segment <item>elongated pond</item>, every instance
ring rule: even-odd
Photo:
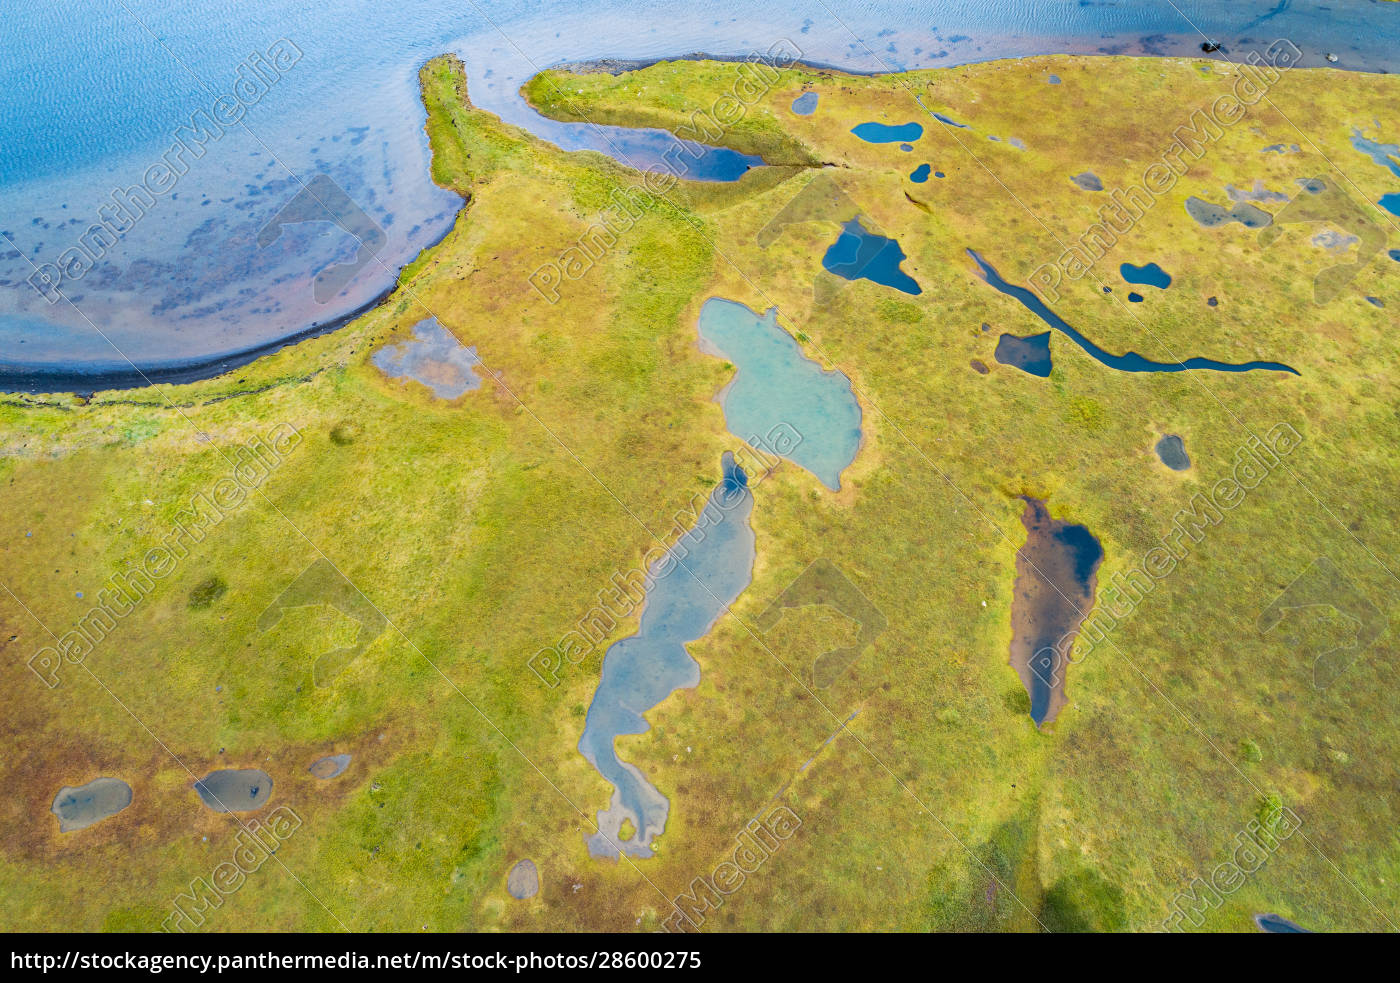
[[[1272,934],[1312,934],[1311,931],[1280,915],[1272,913],[1263,913],[1252,916],[1258,929],[1262,932]]]
[[[1063,333],[1097,361],[1111,368],[1126,372],[1176,372],[1192,370],[1205,370],[1225,372],[1239,372],[1267,370],[1298,374],[1296,370],[1282,363],[1266,361],[1252,361],[1241,363],[1227,363],[1201,357],[1192,357],[1179,362],[1156,362],[1130,351],[1122,355],[1115,355],[1100,348],[1075,328],[1063,320],[1030,290],[1005,281],[995,269],[971,248],[968,253],[981,269],[984,279],[997,290],[1014,298],[1048,325]]]
[[[308,772],[318,779],[327,780],[335,778],[344,773],[351,763],[352,755],[346,753],[327,756],[318,760],[308,767]]]
[[[756,540],[749,522],[754,502],[746,474],[726,451],[721,460],[721,479],[707,501],[696,524],[648,569],[648,587],[637,633],[610,646],[604,655],[601,680],[589,708],[578,750],[614,788],[610,807],[597,813],[598,831],[586,841],[592,856],[616,858],[621,851],[640,858],[653,855],[652,840],[664,831],[670,802],[636,766],[617,757],[616,741],[620,736],[642,734],[651,728],[644,715],[678,689],[695,687],[700,681],[700,668],[685,646],[705,636],[751,581]],[[631,827],[631,835],[624,839],[624,825]]]
[[[1009,658],[1030,698],[1030,713],[1037,726],[1053,721],[1065,702],[1065,674],[1080,625],[1093,606],[1096,587],[1096,572],[1104,554],[1099,542],[1086,527],[1051,518],[1045,502],[1026,496],[1022,521],[1028,537],[1016,557],[1017,574],[1011,612],[1013,636]]]
[[[923,133],[923,128],[917,121],[894,125],[877,122],[865,122],[854,127],[851,132],[861,140],[870,143],[882,144],[887,143],[911,143],[920,139]]]
[[[1120,265],[1120,274],[1126,282],[1136,285],[1145,285],[1163,289],[1169,287],[1173,278],[1154,262],[1150,262],[1140,266],[1125,262]]]

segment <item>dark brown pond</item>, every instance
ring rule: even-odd
[[[1031,715],[1038,727],[1054,720],[1065,701],[1065,668],[1081,623],[1093,606],[1096,587],[1096,571],[1103,558],[1102,546],[1086,527],[1051,518],[1043,501],[1023,496],[1026,506],[1022,519],[1028,538],[1017,554],[1017,572],[1011,613],[1013,634],[1009,657],[1030,697]]]

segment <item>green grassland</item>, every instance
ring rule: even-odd
[[[1156,358],[1277,359],[1302,373],[1131,375],[1107,369],[1056,334],[1052,377],[1041,381],[992,361],[999,332],[1039,333],[1042,322],[974,276],[969,246],[1018,282],[1091,224],[1101,200],[1067,180],[1090,169],[1110,188],[1137,181],[1191,113],[1229,89],[1230,66],[1193,60],[1054,57],[873,78],[787,68],[718,140],[780,162],[726,186],[684,182],[650,200],[637,222],[551,305],[528,277],[577,241],[638,174],[596,153],[564,154],[470,105],[460,62],[435,58],[422,72],[435,179],[469,199],[452,233],[407,269],[393,297],[346,328],[201,384],[79,397],[7,397],[0,406],[0,609],[6,740],[0,882],[10,928],[157,929],[176,895],[231,855],[237,822],[202,809],[189,784],[214,767],[265,767],[304,825],[205,922],[209,930],[629,930],[658,928],[673,898],[731,854],[744,823],[779,801],[803,819],[801,829],[707,920],[703,929],[1149,929],[1161,923],[1175,894],[1223,860],[1272,794],[1304,824],[1203,923],[1208,930],[1245,930],[1251,912],[1276,911],[1315,929],[1388,929],[1400,921],[1400,846],[1392,787],[1400,736],[1389,630],[1328,690],[1314,689],[1305,653],[1255,629],[1258,612],[1318,555],[1329,555],[1364,594],[1385,608],[1400,540],[1395,263],[1379,255],[1331,305],[1313,304],[1312,276],[1331,260],[1296,227],[1266,251],[1241,225],[1199,228],[1180,204],[1189,193],[1225,203],[1225,183],[1293,191],[1295,178],[1341,174],[1359,201],[1396,188],[1347,142],[1352,128],[1398,117],[1400,82],[1390,77],[1293,70],[1218,141],[1095,268],[1112,295],[1087,276],[1052,306],[1104,349]],[[758,557],[751,587],[693,652],[704,678],[648,714],[654,729],[619,744],[673,804],[655,858],[618,863],[590,860],[583,840],[611,790],[576,751],[603,646],[546,688],[525,662],[575,625],[614,572],[634,568],[736,445],[713,398],[733,370],[695,347],[699,305],[715,294],[779,313],[811,356],[850,375],[864,411],[864,444],[836,495],[789,464],[755,487]],[[1303,444],[1222,520],[1068,680],[1068,704],[1052,727],[1037,732],[1007,654],[1021,493],[1047,496],[1054,516],[1086,524],[1105,545],[1102,585],[1158,543],[1193,496],[1228,474],[1238,445],[1285,422]],[[100,584],[154,547],[186,503],[228,471],[223,454],[285,421],[303,435],[255,496],[215,527],[85,661],[48,690],[24,661],[81,617]],[[677,61],[622,75],[544,73],[526,94],[550,116],[679,129],[749,70],[734,64]],[[901,242],[920,297],[820,273],[819,257],[838,229],[826,220],[791,225],[765,249],[755,236],[809,180],[833,179],[878,229]],[[808,562],[830,558],[884,613],[890,626],[836,684],[814,691],[805,682],[814,656],[854,636],[853,626],[821,608],[790,613],[766,635],[751,626]],[[258,616],[300,571],[325,555],[387,615],[391,626],[328,687],[311,684],[315,656],[354,635],[332,611],[303,610],[260,632]],[[451,403],[378,372],[368,356],[430,314],[480,354],[493,379]],[[101,775],[123,777],[136,791],[128,810],[85,831],[60,835],[48,805],[57,790]],[[848,130],[867,119],[926,126],[914,153],[860,142]],[[1117,265],[1158,261],[1175,281],[1129,309]],[[542,891],[527,902],[506,895],[506,871],[523,856],[540,866]],[[1161,432],[1183,434],[1195,469],[1169,473],[1151,451]],[[318,756],[354,753],[343,777],[322,783],[304,772]],[[812,118],[787,111],[804,89],[822,93]],[[922,161],[948,175],[919,186],[906,177]],[[971,129],[940,127],[914,96]],[[1261,154],[1272,143],[1302,144],[1300,155]]]

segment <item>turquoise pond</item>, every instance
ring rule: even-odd
[[[916,183],[924,183],[928,180],[931,170],[931,166],[926,163],[918,166],[910,175],[910,180]]]
[[[705,505],[695,527],[684,534],[648,569],[646,595],[637,633],[610,645],[603,658],[601,679],[588,710],[578,749],[584,757],[614,788],[611,805],[597,814],[598,832],[588,837],[587,846],[592,856],[617,858],[620,852],[643,858],[653,855],[652,840],[664,831],[671,803],[634,764],[619,759],[616,746],[618,736],[644,734],[651,728],[644,715],[678,689],[695,687],[700,682],[700,667],[685,646],[705,636],[750,583],[756,553],[754,532],[749,523],[754,501],[746,473],[727,451],[721,460],[721,478]],[[621,830],[630,821],[634,834],[623,840]]]
[[[860,446],[862,413],[848,377],[838,371],[828,371],[804,355],[797,341],[778,325],[776,308],[760,316],[741,303],[713,297],[702,306],[698,327],[701,350],[735,364],[735,377],[719,394],[728,429],[736,436],[765,451],[757,437],[785,426],[801,437],[783,457],[814,475],[829,489],[839,490],[841,473],[852,463]]]
[[[794,114],[802,116],[810,116],[815,112],[819,99],[819,94],[815,92],[806,92],[794,99],[791,105],[791,109]]]
[[[829,272],[848,280],[864,279],[913,295],[922,294],[922,287],[900,267],[906,257],[897,241],[866,230],[859,216],[842,224],[842,232],[822,257],[822,266]]]
[[[1390,193],[1380,198],[1378,204],[1394,215],[1400,216],[1400,193]]]
[[[857,125],[850,131],[864,142],[876,144],[897,143],[913,143],[923,135],[923,127],[917,122],[894,125],[875,122],[868,122]]]

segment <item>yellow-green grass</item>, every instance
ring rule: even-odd
[[[788,69],[725,141],[742,149],[787,148],[789,165],[819,161],[883,233],[898,238],[925,293],[912,299],[867,282],[813,288],[834,224],[792,225],[766,250],[755,234],[817,171],[769,168],[732,185],[678,185],[550,305],[527,277],[576,242],[635,173],[595,153],[562,154],[469,105],[459,63],[438,58],[422,73],[436,180],[470,197],[453,233],[408,270],[388,303],[349,326],[209,382],[95,397],[11,397],[0,409],[4,635],[9,744],[1,882],[12,927],[155,928],[177,892],[230,856],[236,824],[199,806],[185,769],[265,766],[304,827],[207,922],[209,929],[654,929],[674,896],[729,855],[742,825],[778,796],[804,825],[703,927],[780,929],[1153,928],[1190,880],[1224,860],[1265,794],[1277,792],[1305,825],[1205,921],[1207,929],[1245,929],[1252,911],[1277,911],[1317,929],[1386,928],[1399,919],[1389,764],[1399,752],[1388,633],[1327,691],[1314,691],[1303,655],[1255,629],[1257,613],[1319,553],[1330,556],[1380,605],[1393,582],[1377,561],[1396,555],[1393,277],[1377,258],[1331,306],[1313,306],[1311,276],[1328,261],[1298,229],[1267,251],[1240,225],[1203,230],[1181,208],[1187,193],[1224,201],[1224,183],[1284,189],[1337,163],[1365,200],[1385,192],[1385,173],[1348,147],[1350,128],[1393,116],[1400,90],[1389,77],[1291,71],[1097,267],[1113,295],[1087,280],[1053,306],[1104,348],[1154,357],[1277,358],[1303,373],[1128,375],[1108,370],[1056,335],[1054,374],[1044,381],[992,363],[997,334],[1043,331],[1041,321],[973,276],[969,245],[1016,282],[1091,223],[1099,200],[1067,179],[1093,169],[1109,188],[1138,179],[1189,116],[1228,87],[1227,68],[1180,59],[1038,58],[876,79]],[[788,464],[756,487],[754,583],[694,652],[703,680],[650,713],[654,729],[619,746],[673,802],[656,858],[616,864],[589,859],[583,837],[611,791],[575,750],[604,646],[545,688],[525,660],[574,626],[615,571],[633,568],[735,445],[712,398],[733,370],[696,350],[694,317],[713,294],[779,311],[813,356],[850,374],[865,412],[864,445],[836,495]],[[1229,471],[1236,446],[1283,421],[1304,444],[1218,525],[1068,679],[1068,703],[1053,728],[1038,733],[1007,655],[1021,492],[1048,496],[1054,515],[1088,525],[1105,544],[1104,585],[1169,532],[1176,512]],[[305,436],[252,501],[223,522],[89,658],[49,691],[23,666],[30,653],[79,618],[101,582],[164,535],[183,503],[224,474],[224,451],[286,420]],[[673,127],[734,85],[739,66],[684,61],[621,76],[571,75],[550,114]],[[813,658],[854,633],[828,611],[793,612],[763,637],[748,628],[807,563],[827,556],[881,608],[890,626],[837,684],[813,693],[805,683]],[[255,624],[266,604],[324,552],[395,625],[327,689],[311,685],[314,656],[348,636],[331,614],[295,613],[265,634]],[[378,372],[367,356],[430,312],[481,356],[496,380],[448,404]],[[133,807],[90,830],[60,836],[47,806],[57,789],[106,773],[133,784]],[[1173,286],[1128,309],[1116,265],[1153,260],[1174,274]],[[858,142],[848,130],[869,119],[926,125],[914,154]],[[529,902],[508,899],[504,875],[526,855],[540,866],[543,890]],[[1160,432],[1182,433],[1196,469],[1173,475],[1151,452]],[[331,751],[357,755],[346,776],[320,783],[303,769]],[[214,573],[230,590],[206,609],[191,610],[189,592]],[[946,131],[921,111],[910,91],[974,130]],[[803,87],[822,93],[811,119],[786,111]],[[925,159],[949,178],[915,186],[905,176]],[[1260,154],[1277,142],[1304,144],[1308,158]],[[849,732],[822,744],[854,710]]]

